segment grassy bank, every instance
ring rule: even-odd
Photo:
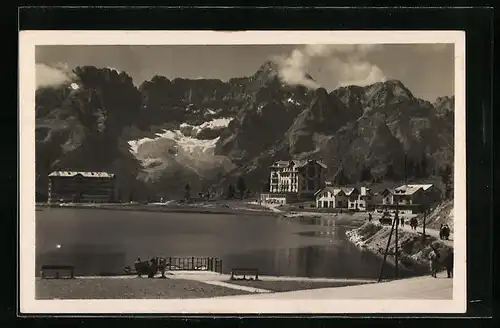
[[[218,286],[207,284],[197,281],[177,279],[142,279],[136,278],[122,279],[97,278],[93,279],[36,279],[35,294],[36,299],[150,299],[203,298],[234,295],[238,295],[251,294],[249,292]]]
[[[269,290],[275,292],[283,292],[314,289],[324,288],[341,287],[357,285],[365,283],[358,282],[338,281],[334,282],[316,281],[268,281],[264,280],[254,281],[232,280],[226,281],[231,284],[250,287]]]
[[[447,252],[453,251],[452,247],[448,246],[442,241],[429,235],[424,239],[422,235],[414,232],[409,231],[399,230],[398,235],[398,241],[400,253],[400,259],[399,264],[402,268],[418,274],[427,274],[429,271],[428,255],[432,249],[431,245],[438,250],[443,260]],[[360,227],[347,232],[346,234],[350,241],[354,243],[358,246],[370,251],[382,257],[387,245],[390,234],[391,227],[367,222]],[[395,238],[393,234],[389,248],[389,252],[394,252],[395,248]],[[389,263],[394,263],[393,256],[388,256]]]
[[[428,228],[436,229],[438,230],[442,224],[448,224],[452,232],[454,232],[454,215],[453,217],[454,201],[452,200],[448,200],[433,208],[427,216],[426,219],[426,224]],[[424,217],[422,213],[417,216],[418,223],[419,221],[419,226],[423,225],[423,221]]]

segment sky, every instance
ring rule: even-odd
[[[450,96],[454,94],[454,51],[453,44],[398,44],[376,45],[317,45],[169,45],[161,46],[132,45],[45,45],[36,47],[36,63],[37,85],[63,81],[67,76],[52,68],[70,70],[78,66],[88,65],[111,68],[128,73],[137,86],[156,75],[161,75],[171,79],[178,78],[214,78],[224,80],[235,77],[253,75],[264,62],[271,59],[279,64],[281,78],[291,84],[301,84],[312,88],[323,87],[330,91],[340,86],[353,84],[362,85],[393,79],[401,80],[416,97],[431,101],[441,96]],[[306,73],[311,75],[315,82],[304,78]]]

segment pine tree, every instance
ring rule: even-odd
[[[336,184],[340,185],[344,185],[349,184],[349,179],[345,176],[344,171],[343,169],[340,169],[335,177],[335,180]]]
[[[362,170],[361,173],[360,181],[369,181],[373,180],[372,174],[371,173],[371,169],[365,165],[364,165]]]
[[[229,184],[228,186],[227,195],[227,199],[233,199],[235,195],[235,188],[233,184]]]
[[[393,164],[388,164],[386,169],[385,178],[391,180],[397,180],[397,178],[396,173],[395,173]]]
[[[425,153],[422,153],[422,157],[420,162],[421,172],[421,173],[423,177],[427,177],[428,175],[428,162],[427,157]]]
[[[406,177],[416,177],[415,172],[415,165],[412,159],[408,159],[406,165]]]
[[[419,179],[423,177],[424,177],[421,167],[420,163],[417,162],[414,167],[414,177],[418,179]]]
[[[453,181],[454,183],[453,172],[452,167],[448,164],[447,163],[440,171],[440,175],[443,183],[445,187],[445,198],[450,200],[453,196]]]
[[[268,180],[267,179],[263,186],[263,190],[261,191],[265,192],[269,192],[270,190],[270,181]]]
[[[189,184],[190,183],[186,184],[185,189],[184,187],[185,191],[185,199],[188,200],[190,199],[190,194],[191,188]]]
[[[237,188],[240,194],[240,199],[243,199],[246,189],[246,187],[244,179],[241,175],[238,179],[237,184]]]

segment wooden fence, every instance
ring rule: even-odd
[[[215,272],[222,273],[222,260],[217,258],[209,257],[169,257],[165,259],[167,263],[166,269],[169,270],[203,271],[211,271]]]

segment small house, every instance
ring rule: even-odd
[[[320,190],[315,193],[315,197],[317,208],[348,208],[348,198],[343,189],[339,188],[335,188],[330,186],[324,188]]]
[[[342,188],[348,199],[348,209],[355,210],[359,210],[359,201],[360,191],[356,188]]]
[[[374,196],[370,188],[365,187],[361,187],[360,190],[359,198],[358,202],[358,206],[360,210],[367,210],[371,209],[374,204]]]
[[[403,205],[409,204],[414,205],[429,205],[435,203],[441,199],[441,191],[432,184],[409,184],[397,187],[394,191],[394,196],[397,198],[398,204]]]
[[[380,197],[382,201],[382,205],[392,205],[394,204],[393,199],[393,190],[386,188],[379,193],[379,197]]]

